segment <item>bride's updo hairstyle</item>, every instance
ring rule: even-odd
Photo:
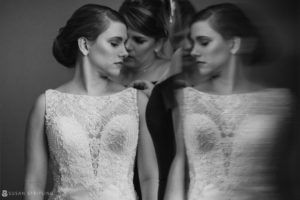
[[[122,16],[117,12],[108,7],[95,4],[88,4],[83,6],[76,10],[67,22],[65,26],[59,29],[58,36],[55,38],[52,49],[53,54],[57,61],[66,67],[70,68],[74,67],[77,60],[79,54],[78,41],[79,38],[83,37],[90,41],[95,41],[99,35],[105,31],[108,27],[111,21],[120,22],[126,24]]]
[[[242,9],[235,5],[230,3],[222,3],[220,4],[212,5],[198,12],[191,21],[191,25],[199,21],[208,21],[212,28],[217,32],[226,40],[232,39],[234,37],[240,37],[242,41],[242,45],[239,52],[241,56],[243,62],[250,65],[266,61],[266,49],[264,41],[263,42],[262,37],[257,28],[250,20],[243,11]]]

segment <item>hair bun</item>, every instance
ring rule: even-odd
[[[61,28],[59,32],[60,32],[58,36],[55,38],[52,49],[53,54],[57,61],[61,64],[69,68],[73,68],[75,64],[76,60],[76,53],[74,56],[74,51],[71,50],[74,48],[76,49],[72,43],[64,39],[63,35],[62,37],[63,28]]]

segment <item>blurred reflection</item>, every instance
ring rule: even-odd
[[[278,164],[281,160],[280,149],[276,149],[279,137],[287,132],[291,122],[291,109],[293,97],[288,89],[271,87],[253,78],[251,71],[267,65],[269,51],[258,29],[238,6],[228,3],[212,5],[198,12],[192,19],[189,37],[191,44],[190,55],[194,58],[196,63],[189,66],[184,66],[182,74],[187,74],[184,69],[193,69],[188,79],[183,79],[185,88],[176,90],[175,94],[178,106],[172,107],[176,146],[176,154],[171,165],[168,180],[165,199],[183,199],[194,200],[198,199],[213,200],[229,199],[233,200],[252,199],[279,199],[280,195],[275,174],[278,170]],[[188,173],[185,173],[185,159],[188,163]],[[151,102],[151,95],[148,107],[156,108]],[[189,177],[189,182],[186,186],[185,176]],[[173,89],[180,88],[173,85]]]

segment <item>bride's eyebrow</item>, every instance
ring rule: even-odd
[[[194,39],[197,41],[210,40],[210,37],[206,36],[198,36]]]
[[[120,36],[115,36],[110,38],[109,37],[109,41],[114,40],[115,41],[119,41],[117,42],[121,41],[120,42],[127,39]]]

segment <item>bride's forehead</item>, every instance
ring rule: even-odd
[[[101,36],[116,37],[118,36],[123,38],[127,37],[127,29],[125,25],[126,24],[124,24],[120,22],[110,21],[108,25],[107,26],[106,30],[102,32],[99,36]]]
[[[204,36],[212,36],[220,34],[214,29],[210,23],[211,22],[205,21],[199,21],[192,24],[190,31],[190,35],[193,39],[193,37]]]

